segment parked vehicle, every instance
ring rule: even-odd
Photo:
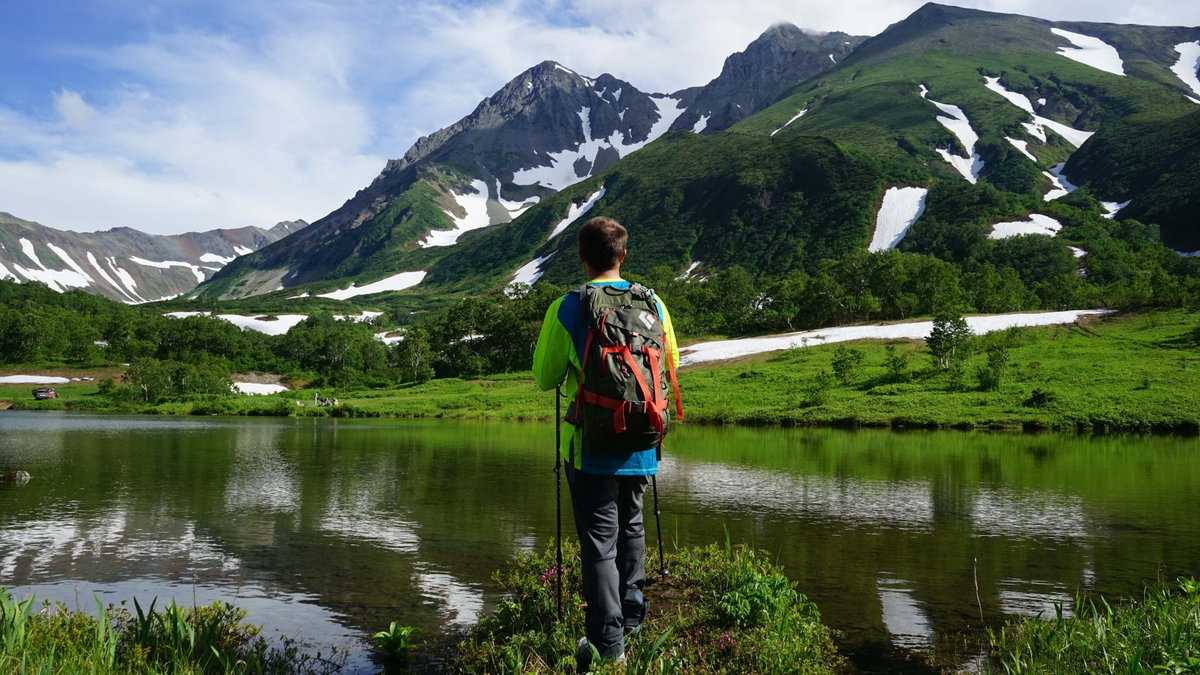
[[[55,399],[59,398],[59,394],[52,388],[39,388],[32,391],[35,400],[40,400]]]

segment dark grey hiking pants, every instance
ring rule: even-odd
[[[644,562],[646,549],[642,510],[643,497],[649,478],[645,476],[603,476],[584,473],[568,466],[567,471],[576,525],[581,547],[583,592],[587,605],[585,625],[589,643],[595,647],[602,658],[613,658],[624,652],[624,630],[639,627],[646,613],[649,603],[642,597],[645,579]]]

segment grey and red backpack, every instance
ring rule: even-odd
[[[575,401],[569,408],[566,421],[583,428],[583,447],[589,451],[629,452],[660,448],[668,427],[668,376],[673,392],[678,420],[683,420],[682,406],[667,335],[658,312],[658,305],[653,291],[639,284],[623,288],[600,284],[586,284],[572,292],[578,294],[589,328],[584,352],[581,356],[581,377]]]

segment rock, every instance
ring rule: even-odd
[[[27,483],[30,479],[30,474],[24,471],[14,471],[0,474],[0,483],[12,483],[19,486]]]

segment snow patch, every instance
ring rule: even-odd
[[[808,107],[806,106],[790,119],[783,125],[775,130],[769,135],[772,137],[788,126],[792,123],[804,116],[808,111]]]
[[[243,330],[252,330],[269,335],[277,336],[286,334],[293,327],[306,319],[308,315],[292,315],[286,314],[276,315],[274,320],[265,320],[262,315],[255,317],[230,314],[210,314],[205,312],[183,311],[167,313],[163,316],[175,318],[183,318],[204,315],[214,316],[233,324]]]
[[[47,243],[47,246],[65,263],[73,270],[80,275],[88,280],[89,284],[95,281],[84,271],[84,269],[73,260],[65,250],[51,243]]]
[[[1072,246],[1068,246],[1068,248],[1076,259],[1081,259],[1087,255],[1087,253],[1085,250]]]
[[[1019,140],[1006,136],[1006,140],[1020,151],[1024,155],[1032,161],[1037,162],[1037,158],[1028,150],[1028,141]]]
[[[601,187],[597,192],[592,194],[582,205],[571,204],[570,208],[566,217],[558,223],[557,223],[548,237],[547,241],[561,234],[569,225],[588,212],[594,205],[597,201],[603,197],[606,191],[606,187]]]
[[[692,132],[698,134],[702,133],[707,127],[711,115],[702,115],[693,127]]]
[[[279,393],[290,390],[286,386],[274,384],[266,384],[239,382],[232,382],[232,389],[238,393],[249,395],[266,395]]]
[[[614,91],[613,95],[615,101],[619,102],[621,96],[622,90],[622,88],[619,88]]]
[[[0,376],[0,384],[69,384],[71,380],[67,378],[48,376],[26,375],[11,375],[7,376]]]
[[[20,238],[19,242],[23,253],[41,269],[27,269],[19,264],[13,263],[14,270],[29,281],[38,281],[45,284],[52,289],[61,293],[72,287],[79,288],[85,288],[91,285],[94,280],[75,265],[73,261],[69,264],[76,269],[60,270],[47,269],[42,263],[37,255],[32,243],[28,239]],[[3,273],[8,274],[7,267]]]
[[[136,289],[136,282],[130,274],[123,268],[117,265],[114,257],[110,257],[105,260],[109,266],[117,276],[130,294],[138,302],[148,302],[138,295]]]
[[[532,286],[539,280],[544,273],[540,268],[548,259],[554,255],[555,250],[543,256],[533,259],[515,271],[510,279],[510,283],[523,283]]]
[[[146,260],[135,256],[131,256],[130,260],[140,265],[163,269],[168,269],[172,267],[183,267],[191,270],[196,278],[198,283],[202,283],[205,279],[205,276],[198,266],[186,262],[176,261],[168,261],[158,262]]]
[[[33,245],[28,239],[23,238],[19,239],[22,250],[26,257],[30,259],[33,263],[43,270],[46,269],[37,255]]]
[[[471,183],[471,188],[475,190],[474,194],[451,194],[460,207],[465,210],[466,215],[461,219],[446,211],[455,226],[452,230],[431,230],[421,243],[421,247],[449,246],[455,244],[464,232],[490,226],[490,218],[487,211],[488,192],[486,184],[480,180],[476,180]]]
[[[235,246],[234,249],[238,256],[242,256],[250,254],[254,252],[254,249],[242,246]]]
[[[676,278],[676,280],[681,280],[686,279],[691,277],[693,272],[702,262],[698,260],[690,263],[683,273]]]
[[[768,352],[800,348],[809,344],[818,345],[865,339],[891,340],[908,339],[924,339],[932,330],[932,321],[897,324],[837,327],[773,336],[715,341],[695,344],[682,348],[681,365],[687,366]],[[1031,327],[1073,323],[1083,316],[1108,314],[1113,310],[1075,310],[1059,312],[1007,314],[967,317],[967,323],[976,334],[1005,330],[1014,326]]]
[[[897,246],[914,223],[920,218],[926,207],[927,189],[918,187],[892,187],[885,192],[882,204],[877,216],[874,234],[868,250],[874,252],[892,249]]]
[[[17,280],[16,275],[12,274],[4,264],[0,261],[0,281],[10,277],[15,280]]]
[[[828,55],[831,62],[835,64],[837,63],[835,59],[833,54],[830,54]]]
[[[344,300],[362,295],[407,289],[420,283],[426,275],[425,270],[403,272],[363,286],[358,286],[352,283],[349,288],[318,295],[317,297],[322,297],[340,300]]]
[[[1181,43],[1175,46],[1175,50],[1180,54],[1180,58],[1171,69],[1179,78],[1187,86],[1198,96],[1200,96],[1200,72],[1200,41]],[[1189,97],[1192,101],[1200,103],[1196,98]]]
[[[1122,59],[1116,49],[1101,39],[1052,27],[1051,32],[1070,41],[1075,47],[1061,47],[1057,54],[1091,67],[1120,76],[1125,76]]]
[[[514,202],[504,200],[501,195],[501,184],[498,178],[495,182],[497,200],[503,208],[509,212],[510,218],[514,220],[540,201],[540,197],[536,196],[532,196],[523,202]]]
[[[1008,90],[999,83],[999,78],[985,77],[985,87],[1000,95],[1029,114],[1034,120],[1030,123],[1021,123],[1028,133],[1044,143],[1047,141],[1046,128],[1049,128],[1073,145],[1078,148],[1089,139],[1095,132],[1082,131],[1065,124],[1035,114],[1034,109],[1028,98],[1016,92]],[[1044,104],[1045,99],[1039,99],[1040,104]]]
[[[1131,202],[1131,199],[1122,203],[1112,202],[1101,202],[1101,206],[1106,210],[1104,217],[1111,220],[1115,218],[1121,210],[1128,206]]]
[[[976,144],[979,138],[962,109],[957,106],[941,103],[927,98],[928,90],[923,83],[920,87],[921,97],[931,102],[944,114],[937,117],[938,122],[954,133],[966,150],[970,158],[966,158],[953,154],[944,148],[935,150],[970,183],[976,184],[985,163],[976,151]]]
[[[1062,173],[1065,166],[1065,162],[1052,167],[1049,172],[1043,172],[1044,175],[1051,180],[1053,188],[1044,196],[1044,201],[1052,201],[1069,194],[1075,191],[1078,187],[1069,181]]]
[[[1031,234],[1053,236],[1057,234],[1063,227],[1059,221],[1041,214],[1030,214],[1030,221],[996,223],[989,237],[994,240],[999,240],[1025,234]]]
[[[223,265],[226,265],[234,260],[236,257],[225,257],[212,253],[206,253],[201,255],[199,259],[201,262],[205,262]]]
[[[585,122],[584,142],[558,152],[545,153],[546,164],[514,172],[512,182],[519,185],[539,184],[559,191],[588,177],[590,172],[584,176],[578,176],[574,165],[581,160],[593,165],[600,150],[610,148],[616,150],[620,157],[625,157],[655,140],[666,132],[684,110],[678,107],[680,100],[666,96],[652,95],[651,99],[658,109],[658,120],[653,124],[645,141],[631,142],[625,139],[621,131],[615,131],[608,137],[592,138]],[[583,112],[586,108],[578,113],[583,120],[591,114]]]
[[[101,278],[118,291],[125,295],[131,300],[133,299],[108,273],[99,263],[93,254],[89,250],[86,255],[88,261],[96,271],[100,274]]]

